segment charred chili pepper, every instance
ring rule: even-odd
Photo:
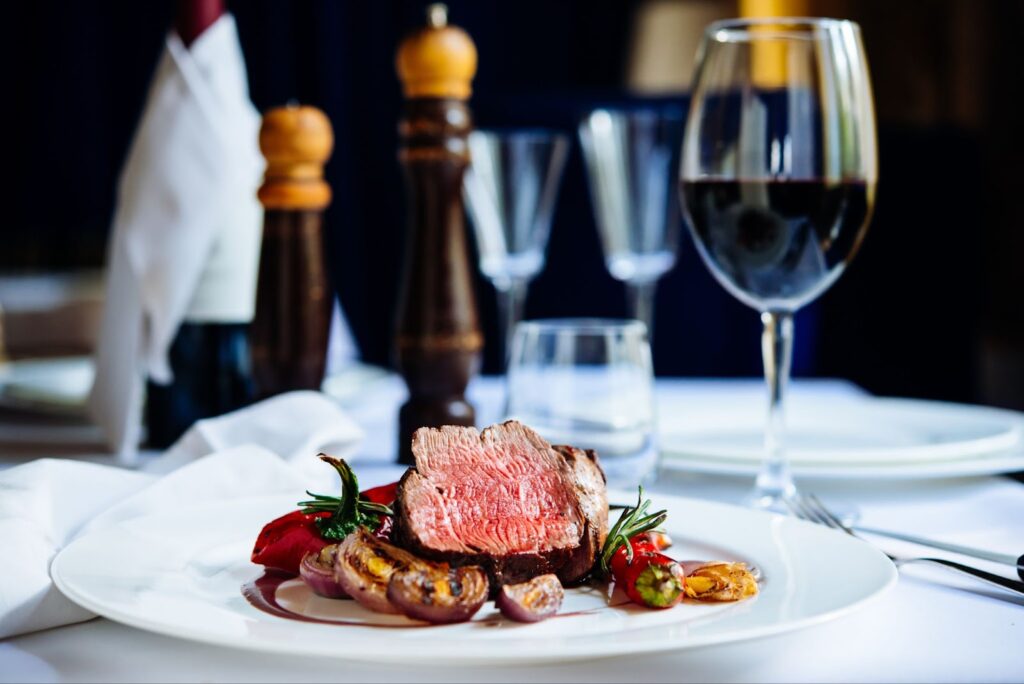
[[[651,543],[657,551],[662,551],[672,546],[672,541],[668,534],[655,530],[650,530],[633,538],[634,542],[638,537]]]
[[[667,511],[663,510],[648,514],[647,511],[651,504],[650,500],[643,500],[643,488],[639,487],[637,505],[632,507],[626,505],[618,520],[609,532],[598,561],[598,570],[601,575],[606,576],[610,573],[610,563],[613,556],[619,549],[623,548],[628,561],[632,562],[633,554],[632,538],[655,529],[661,525],[667,518]]]
[[[659,552],[657,545],[642,534],[632,538],[628,546],[632,551],[632,559],[630,561],[626,543],[619,547],[612,556],[610,567],[616,583],[621,586],[629,598],[638,604],[656,608],[666,608],[675,605],[684,598],[685,580],[685,571],[681,565],[669,557]]]
[[[606,575],[610,574],[634,603],[655,608],[667,608],[677,604],[684,596],[685,578],[682,566],[660,552],[661,545],[668,539],[647,534],[663,523],[668,514],[664,510],[649,514],[650,500],[643,500],[641,487],[636,506],[625,508],[619,519],[610,531],[599,561],[600,571]]]
[[[624,543],[617,548],[610,561],[609,564],[613,577],[617,577],[622,576],[626,569],[638,556],[660,552],[656,546],[649,541],[643,538],[643,535],[636,535],[630,541],[628,545]],[[632,550],[632,560],[627,547]]]
[[[685,574],[681,565],[669,557],[657,552],[646,552],[634,555],[633,561],[625,567],[621,579],[625,593],[636,603],[654,608],[669,608],[680,602],[684,596],[685,584]]]

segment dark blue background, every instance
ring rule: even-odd
[[[980,150],[973,136],[958,128],[901,127],[880,122],[881,179],[875,216],[863,250],[837,285],[798,317],[795,374],[847,377],[877,393],[973,400],[982,291],[980,236],[974,229],[982,188]],[[398,1],[252,0],[228,3],[237,18],[254,102],[260,110],[294,99],[324,108],[334,124],[338,144],[326,172],[336,197],[327,214],[330,261],[336,285],[366,360],[388,365],[404,234],[403,193],[395,152],[401,97],[392,59],[400,37],[422,22],[424,3]],[[23,27],[32,40],[6,59],[14,84],[14,153],[20,178],[8,200],[14,211],[4,230],[3,268],[68,268],[101,263],[118,173],[174,8],[174,2],[21,2],[9,26]],[[573,132],[579,116],[593,105],[628,100],[621,86],[634,3],[608,0],[450,1],[450,18],[474,36],[481,60],[472,103],[478,125],[545,125]],[[758,316],[732,299],[711,279],[686,237],[676,267],[661,283],[656,301],[656,371],[668,375],[759,375]],[[578,149],[575,141],[555,215],[547,268],[531,288],[526,310],[529,316],[625,315],[624,289],[604,270]],[[493,290],[480,278],[477,297],[488,339],[496,339]],[[487,349],[486,369],[497,369],[496,349]]]

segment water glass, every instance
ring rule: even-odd
[[[508,414],[532,428],[553,444],[565,444],[597,451],[610,486],[631,489],[653,477],[657,459],[653,371],[647,329],[641,321],[631,320],[589,319],[551,319],[520,322],[515,330],[508,371]]]

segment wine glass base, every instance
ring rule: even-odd
[[[788,492],[778,491],[773,492],[755,489],[744,499],[743,504],[747,507],[792,517],[796,517],[794,511],[797,501],[800,496],[795,488]],[[827,499],[821,502],[827,507],[828,511],[847,527],[853,527],[860,520],[860,512],[857,506],[848,501]]]
[[[767,491],[760,489],[754,489],[743,499],[743,504],[747,507],[774,513],[778,513],[784,515],[792,515],[792,510],[788,501],[794,500],[797,494],[795,489],[788,491]]]

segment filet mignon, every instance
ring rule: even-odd
[[[608,532],[608,514],[605,479],[595,452],[564,446],[553,447],[531,429],[514,420],[479,431],[473,428],[445,426],[439,429],[421,428],[414,433],[412,449],[416,464],[403,475],[396,494],[394,542],[419,556],[456,565],[480,565],[487,570],[495,590],[503,585],[519,583],[541,574],[555,573],[564,584],[576,581],[587,575]]]

